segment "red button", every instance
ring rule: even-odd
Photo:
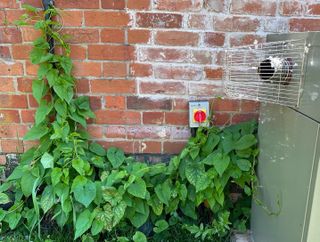
[[[197,122],[201,123],[205,121],[206,119],[206,113],[204,111],[200,110],[198,111],[196,111],[194,115],[194,120]]]

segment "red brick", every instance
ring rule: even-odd
[[[79,79],[81,80],[76,80],[76,92],[79,93],[88,93],[90,90],[89,84],[89,80],[85,79]]]
[[[0,78],[0,92],[15,92],[14,81],[14,79],[13,78],[1,77]]]
[[[239,0],[232,0],[231,5],[231,13],[242,14],[260,15],[265,16],[274,16],[276,12],[277,4],[276,5],[276,0],[263,1],[259,0],[245,0],[247,1]]]
[[[61,16],[63,23],[64,26],[69,27],[78,27],[82,26],[83,22],[83,11],[71,11],[63,10],[65,11],[61,11]]]
[[[125,8],[125,0],[102,0],[101,3],[102,4],[102,8],[107,9],[113,9],[124,10]]]
[[[103,29],[101,32],[101,38],[102,42],[113,43],[124,43],[125,41],[125,33],[123,29],[115,29],[111,28],[113,29]]]
[[[259,114],[255,113],[250,113],[246,114],[236,114],[232,116],[232,124],[235,124],[247,121],[254,120],[258,120]]]
[[[0,42],[3,43],[11,43],[9,44],[16,43],[21,43],[22,41],[21,33],[19,29],[15,28],[8,27],[4,28],[0,28]]]
[[[0,155],[0,165],[2,165],[2,166],[6,164],[6,156],[4,155]]]
[[[97,111],[96,112],[96,117],[95,122],[98,124],[140,124],[141,122],[141,116],[140,112],[124,111],[119,110],[115,111],[103,110],[99,110]]]
[[[144,10],[148,10],[150,7],[150,0],[138,0],[140,1],[134,0],[127,0],[127,5],[128,9]]]
[[[91,92],[94,93],[99,93],[118,94],[132,94],[136,92],[136,84],[134,80],[92,80],[91,83]]]
[[[24,149],[23,142],[19,140],[3,140],[5,139],[1,140],[1,145],[3,154],[4,153],[23,153],[24,151]]]
[[[102,107],[102,97],[98,96],[90,96],[89,99],[90,103],[90,107],[93,111],[100,110]]]
[[[239,111],[240,107],[240,101],[236,100],[228,99],[214,99],[212,103],[213,107],[212,108],[213,110],[218,112],[221,111]]]
[[[319,31],[320,29],[320,19],[310,19],[292,18],[294,19],[290,19],[289,23],[290,27],[290,31],[304,32],[305,31]]]
[[[219,13],[224,12],[225,8],[225,1],[223,0],[205,0],[205,8],[209,10],[209,11],[213,11]]]
[[[151,34],[150,30],[130,29],[128,31],[128,43],[131,44],[137,44],[148,43],[150,39]]]
[[[221,80],[223,78],[224,72],[222,68],[205,68],[206,79],[219,80]]]
[[[177,141],[173,142],[164,142],[163,145],[163,153],[168,154],[179,154],[185,146],[187,142],[186,141],[180,142]]]
[[[175,140],[188,140],[190,138],[191,134],[190,129],[189,127],[185,125],[186,126],[172,126],[170,129],[170,139]]]
[[[39,141],[23,141],[23,145],[24,151],[28,150],[33,147],[37,148],[38,146],[39,148]]]
[[[167,82],[141,82],[140,85],[140,92],[144,94],[163,94],[170,95],[174,94],[177,95],[181,95],[186,94],[186,86],[181,82],[171,82],[165,81]]]
[[[254,32],[258,30],[260,26],[260,21],[256,18],[245,17],[233,16],[222,16],[224,17],[216,16],[218,17],[214,17],[214,26],[215,30],[219,31],[228,32]]]
[[[18,20],[19,20],[20,16],[26,13],[24,10],[15,10],[9,9],[5,11],[5,14],[4,18],[6,21],[6,23],[0,23],[1,26],[2,24],[8,26],[14,26],[14,22]]]
[[[76,0],[67,0],[69,1],[61,0],[55,0],[55,6],[59,8],[64,8],[81,9],[98,9],[99,7],[99,0],[80,0],[82,1]]]
[[[10,50],[8,46],[0,46],[0,58],[9,59],[11,58],[11,55]]]
[[[197,0],[193,1],[194,0],[178,0],[180,1],[172,0],[156,0],[155,3],[155,8],[159,10],[172,11],[180,11],[178,12],[185,11],[198,11],[201,9],[202,5],[201,6],[201,1]]]
[[[180,28],[182,25],[182,15],[178,14],[155,13],[137,13],[136,16],[136,23],[138,27],[151,28]]]
[[[82,60],[86,59],[86,54],[87,50],[86,47],[78,45],[70,45],[71,51],[70,57],[73,59],[78,60]]]
[[[155,43],[160,45],[179,46],[196,46],[198,43],[199,39],[199,35],[196,33],[191,32],[171,31],[158,31],[156,34],[155,39]]]
[[[73,63],[74,67],[73,70],[73,74],[78,77],[85,77],[90,76],[101,77],[102,73],[102,70],[101,63],[97,62],[86,62],[74,61]]]
[[[146,139],[144,138],[153,139],[160,139],[169,138],[170,134],[168,129],[166,127],[160,126],[153,126],[147,125],[149,126],[131,126],[126,128],[127,134],[127,138],[130,139]]]
[[[63,29],[62,33],[67,35],[71,37],[68,41],[70,43],[77,43],[81,44],[88,43],[98,43],[99,41],[99,30],[97,29],[91,29],[87,28],[83,29],[77,28],[78,29],[72,28],[67,28]]]
[[[128,109],[137,110],[171,110],[172,108],[172,101],[168,99],[164,99],[154,100],[150,98],[133,96],[129,96],[128,98],[127,96],[127,107]]]
[[[138,141],[138,146],[135,150],[140,153],[151,154],[160,154],[161,152],[161,142],[155,141],[140,141],[139,143]]]
[[[3,124],[1,125],[0,126],[0,138],[22,138],[28,130],[26,126],[20,125],[9,124],[5,125]]]
[[[14,0],[1,0],[0,4],[0,8],[17,8],[19,7],[19,3]]]
[[[197,83],[190,83],[189,88],[189,95],[202,96],[211,96],[220,95],[222,94],[222,90],[221,87],[218,86],[213,84],[207,84],[201,83],[203,84]]]
[[[6,76],[19,76],[23,75],[23,65],[20,63],[0,63],[0,77],[1,75]]]
[[[20,121],[19,112],[16,110],[0,110],[0,124],[9,123],[19,123]]]
[[[179,110],[188,111],[189,109],[189,101],[186,99],[174,99],[173,104],[173,110]]]
[[[143,112],[143,124],[164,124],[164,113],[162,112]]]
[[[0,108],[24,108],[28,107],[27,98],[25,95],[11,95],[1,94],[0,97]]]
[[[189,56],[188,51],[186,50],[169,49],[159,48],[149,48],[145,49],[142,49],[140,53],[141,59],[141,61],[153,61],[157,62],[161,61],[170,62],[186,62],[186,61]]]
[[[130,75],[136,77],[146,77],[151,76],[153,71],[152,70],[152,66],[151,64],[133,63],[131,64],[130,65]]]
[[[94,11],[88,11],[84,13],[85,18],[85,22],[86,26],[93,26],[95,27],[99,26],[114,27],[124,27],[128,25],[130,21],[130,17],[127,13],[121,12],[114,12]]]
[[[26,71],[27,75],[36,76],[39,68],[39,66],[37,65],[32,64],[30,61],[26,61]]]
[[[107,128],[106,126],[105,136],[108,138],[126,138],[127,134],[126,128],[122,126],[108,126]]]
[[[205,15],[198,15],[192,14],[194,15],[190,15],[188,21],[188,25],[190,28],[199,29],[206,29],[208,21],[207,16]]]
[[[38,8],[43,8],[43,6],[42,1],[38,0],[24,0],[23,2],[26,4],[28,4]]]
[[[258,112],[260,107],[260,103],[259,102],[244,100],[242,100],[241,103],[241,111],[244,112],[249,112],[247,113],[254,112],[252,113],[257,112]]]
[[[229,113],[218,113],[214,112],[213,119],[213,125],[220,126],[225,126],[230,125],[231,121],[231,117]]]
[[[104,134],[103,136],[103,127],[94,125],[88,125],[87,130],[91,137],[92,138],[96,139],[103,138]]]
[[[185,126],[188,125],[189,121],[189,116],[188,112],[166,112],[165,115],[165,123],[171,125],[181,125]]]
[[[225,34],[221,33],[217,33],[209,32],[207,33],[205,33],[204,40],[205,44],[210,47],[213,46],[223,46],[225,41]]]
[[[194,67],[183,67],[165,66],[159,66],[155,68],[154,73],[155,77],[161,79],[166,79],[185,80],[194,80],[194,81],[202,79],[202,69],[201,69]]]
[[[122,149],[125,153],[132,154],[134,153],[134,142],[132,141],[128,141],[124,140],[126,141],[101,141],[97,143],[99,143],[105,148],[107,149],[111,147],[116,147]]]
[[[265,42],[265,38],[266,37],[253,34],[237,34],[230,36],[230,46],[236,46],[249,45],[258,43],[262,43]]]
[[[131,46],[125,46],[105,45],[90,45],[88,49],[88,55],[89,59],[98,60],[119,60],[117,61],[126,60],[130,60],[133,58],[134,48]]]
[[[111,63],[104,63],[103,66],[103,73],[104,77],[125,77],[128,75],[127,70],[127,64],[125,63],[109,62]]]
[[[320,15],[320,4],[309,4],[308,6],[307,4],[306,14],[309,15]]]
[[[125,97],[123,96],[106,96],[105,99],[105,108],[108,109],[116,109],[121,110],[125,109]]]
[[[23,123],[34,123],[35,120],[34,117],[36,111],[34,110],[21,110],[21,118]]]
[[[29,59],[29,55],[32,49],[32,46],[30,45],[13,45],[12,48],[12,55],[14,59],[21,60],[27,60]]]
[[[20,27],[21,31],[22,37],[23,42],[31,42],[35,40],[36,39],[41,36],[41,32],[39,30],[35,30],[34,28],[27,26],[22,26],[24,27]]]
[[[279,5],[279,12],[281,15],[292,16],[301,16],[303,13],[303,6],[301,1],[289,0],[291,1],[281,1]]]
[[[196,64],[211,64],[212,62],[212,53],[208,51],[197,50],[193,50],[191,53],[191,55],[190,62]]]
[[[18,91],[23,92],[31,93],[32,91],[32,80],[34,79],[23,77],[17,79],[18,87]]]

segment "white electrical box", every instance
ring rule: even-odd
[[[201,126],[205,126],[208,127],[209,125],[209,102],[207,101],[190,101],[189,104],[189,126],[192,128],[196,128]]]

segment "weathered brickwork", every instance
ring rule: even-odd
[[[258,103],[215,98],[222,95],[222,82],[224,78],[224,50],[228,47],[263,42],[268,33],[320,30],[320,1],[240,0],[55,0],[56,6],[63,9],[62,17],[64,25],[63,32],[71,36],[70,40],[74,62],[73,72],[77,79],[76,89],[78,94],[90,96],[91,105],[96,114],[96,120],[89,120],[89,133],[104,146],[119,146],[129,153],[157,153],[170,154],[179,152],[189,136],[188,119],[188,101],[198,99],[211,101],[214,112],[214,124],[225,125],[258,117]],[[37,143],[21,141],[23,136],[33,123],[35,109],[37,105],[31,94],[31,83],[38,69],[28,61],[28,53],[31,48],[31,42],[38,36],[38,32],[28,27],[20,29],[10,24],[23,13],[17,0],[0,0],[0,154],[20,152]],[[24,2],[41,7],[41,0],[24,0]],[[5,162],[5,155],[0,155],[0,164]]]

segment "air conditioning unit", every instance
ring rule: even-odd
[[[272,211],[277,211],[280,203],[279,214],[274,216],[268,215],[261,206],[253,203],[251,226],[254,242],[320,242],[320,169],[319,165],[320,153],[320,32],[309,32],[307,33],[277,34],[267,36],[267,43],[236,48],[227,51],[227,78],[224,87],[227,96],[233,98],[254,100],[262,102],[260,114],[258,135],[260,144],[260,151],[259,162],[257,170],[259,178],[258,198]]]

